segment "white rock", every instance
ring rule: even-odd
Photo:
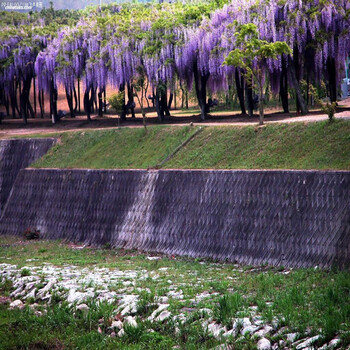
[[[303,341],[303,342],[296,346],[296,349],[298,350],[306,348],[310,346],[311,345],[321,337],[320,335],[316,335],[316,336],[309,338]]]
[[[22,301],[20,300],[16,300],[9,304],[10,309],[14,309],[17,308],[21,309],[24,308],[24,305]]]
[[[171,313],[168,311],[162,311],[156,319],[156,321],[160,321],[161,322],[167,319],[171,316]]]
[[[169,300],[169,298],[165,296],[159,296],[161,297],[156,297],[155,299],[158,303],[163,304],[167,304]]]
[[[90,307],[89,309],[89,306],[83,303],[83,304],[78,305],[76,308],[76,309],[81,311],[85,313],[89,311]]]
[[[183,296],[183,291],[181,290],[177,291],[179,292],[173,291],[168,292],[168,297],[171,297],[175,299],[181,299],[185,296]]]
[[[225,327],[221,327],[221,325],[214,322],[213,322],[208,325],[208,332],[210,332],[215,338],[219,339],[221,336],[221,334],[223,334],[227,332],[227,328]]]
[[[39,290],[37,294],[37,298],[42,299],[45,297],[45,296],[57,282],[57,280],[55,279],[51,279],[46,285],[45,287]]]
[[[270,350],[271,348],[271,344],[269,340],[265,338],[261,338],[258,342],[257,345],[257,349],[260,350]]]
[[[235,330],[232,329],[222,334],[222,336],[226,338],[227,337],[228,337],[232,335],[234,336],[235,334]]]
[[[10,294],[10,297],[15,297],[15,298],[20,295],[23,289],[23,285],[22,285],[20,286],[14,291]]]
[[[326,344],[319,348],[319,350],[330,350],[336,348],[339,343],[341,340],[339,338],[335,338],[332,340],[327,344]]]
[[[170,268],[166,267],[162,267],[162,268],[157,269],[160,271],[166,271]]]
[[[124,324],[126,324],[132,327],[137,327],[137,323],[134,317],[130,316],[126,317],[126,318],[124,322]]]
[[[122,337],[126,334],[125,333],[124,329],[121,329],[118,333],[118,337]]]
[[[260,328],[259,326],[249,325],[250,326],[243,327],[241,331],[241,334],[244,335],[248,333],[251,334],[255,333]]]
[[[161,258],[162,257],[155,256],[153,257],[146,257],[146,259],[151,261],[154,260],[160,260]]]
[[[117,321],[113,321],[111,325],[111,328],[115,328],[122,329],[123,327],[123,322],[119,321],[121,320],[115,320]]]
[[[32,291],[27,294],[24,298],[25,299],[31,298],[35,298],[35,295],[36,289],[34,289],[36,288],[32,289]]]
[[[295,341],[297,338],[299,334],[297,333],[288,333],[287,335],[286,333],[287,341],[288,341],[292,343],[295,342]]]
[[[157,309],[152,312],[152,313],[148,318],[148,320],[153,321],[158,314],[165,310],[169,307],[169,304],[161,304]]]
[[[265,325],[263,329],[261,329],[253,334],[255,335],[253,336],[260,337],[264,337],[268,334],[273,330],[273,327],[269,326],[270,325]]]
[[[133,302],[129,304],[124,307],[120,313],[124,316],[128,314],[135,314],[137,311],[137,303],[135,302]]]

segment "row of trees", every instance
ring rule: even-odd
[[[59,85],[64,87],[71,116],[75,114],[79,104],[79,91],[82,81],[84,90],[83,104],[86,115],[90,119],[93,107],[97,108],[99,114],[103,113],[107,85],[126,93],[122,115],[124,119],[128,108],[133,109],[135,92],[146,92],[151,90],[159,119],[163,120],[168,115],[175,87],[194,89],[201,111],[201,116],[204,120],[209,112],[208,94],[230,90],[234,84],[242,113],[252,115],[254,106],[253,95],[258,87],[260,96],[266,87],[280,97],[284,112],[289,112],[289,92],[293,89],[296,98],[297,110],[304,114],[308,112],[308,91],[304,92],[301,85],[302,80],[306,82],[306,89],[312,84],[316,86],[326,81],[330,101],[336,101],[338,88],[343,76],[344,61],[350,51],[350,4],[348,0],[233,0],[229,3],[220,0],[200,3],[126,4],[90,9],[84,12],[72,13],[71,19],[58,23],[52,13],[50,23],[34,14],[22,19],[21,25],[12,25],[8,19],[0,34],[0,99],[5,105],[9,114],[16,116],[16,112],[25,120],[34,113],[29,98],[31,89],[37,98],[40,110],[43,115],[43,91],[50,95],[50,111],[54,121],[58,121],[57,108],[57,89]],[[247,52],[246,43],[256,39],[264,45],[276,43],[273,54],[267,54],[266,48],[248,61],[235,59],[231,51]],[[248,30],[243,38],[236,34],[253,24],[254,32]],[[284,43],[283,50],[279,50],[278,43]]]

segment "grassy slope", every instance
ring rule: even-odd
[[[184,127],[149,127],[147,132],[142,128],[128,128],[68,133],[63,134],[61,140],[62,142],[56,146],[45,156],[34,165],[35,167],[88,168],[143,168],[154,167],[164,159],[196,130],[196,128]]]
[[[273,168],[306,169],[350,169],[350,121],[337,121],[333,123],[321,122],[305,124],[301,123],[285,124],[271,124],[261,128],[252,126],[244,127],[208,127],[179,152],[179,153],[165,165],[170,168],[256,168],[269,169]]]
[[[207,127],[178,152],[174,158],[164,164],[164,168],[217,168],[227,169],[231,168],[294,169],[335,169],[350,170],[350,121],[338,120],[332,123],[327,121],[314,123],[270,124],[262,128],[255,126],[238,127],[233,126]],[[79,168],[143,168],[154,167],[169,155],[179,145],[189,137],[197,128],[185,127],[159,127],[149,127],[147,133],[142,129],[137,128],[131,129],[125,128],[117,130],[88,131],[62,134],[62,143],[53,148],[48,154],[33,166],[38,167]]]

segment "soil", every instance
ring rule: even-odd
[[[118,127],[118,116],[109,112],[104,117],[100,117],[92,115],[92,119],[89,123],[86,116],[82,113],[74,118],[70,118],[68,113],[60,122],[54,125],[47,114],[44,119],[38,118],[32,119],[28,119],[28,124],[24,125],[22,119],[15,119],[5,118],[0,125],[0,138],[7,138],[19,135],[24,135],[36,133],[50,134],[51,133],[60,133],[68,131],[78,131],[82,129],[105,129]],[[257,124],[259,119],[258,114],[251,117],[243,115],[238,112],[224,111],[216,112],[215,107],[206,121],[201,121],[200,116],[189,111],[171,110],[172,116],[166,118],[165,122],[159,122],[154,109],[150,108],[147,112],[147,125],[177,125],[181,126],[190,124],[197,125],[235,125],[240,126]],[[319,110],[314,110],[304,116],[299,116],[294,113],[282,113],[276,108],[265,110],[265,124],[274,123],[311,122],[326,120],[328,117]],[[337,118],[350,119],[350,97],[341,101],[335,117]],[[143,127],[142,117],[140,111],[136,111],[136,118],[127,117],[127,120],[120,123],[120,127]],[[66,100],[61,92],[59,98],[58,109],[65,109]]]

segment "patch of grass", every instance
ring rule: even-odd
[[[169,155],[197,129],[192,127],[165,127],[158,126],[154,127],[148,127],[146,132],[143,128],[125,128],[109,130],[102,130],[65,133],[62,135],[61,142],[53,147],[47,154],[33,165],[33,167],[76,168],[91,168],[98,169],[121,168],[145,168],[154,167]]]
[[[350,120],[336,120],[331,123],[327,121],[310,123],[270,124],[260,128],[255,126],[237,127],[232,126],[212,127],[207,127],[175,155],[176,156],[164,165],[168,168],[194,168],[199,169],[203,168],[228,169],[339,169],[350,170]]]
[[[21,275],[22,277],[29,276],[31,275],[31,271],[27,268],[23,268],[21,271]]]
[[[243,297],[238,293],[231,294],[226,294],[221,297],[217,306],[215,310],[214,309],[214,314],[218,322],[224,325],[228,326],[232,323],[232,319],[235,318],[237,313],[243,311],[246,306]]]
[[[268,124],[263,127],[251,126],[240,127],[234,126],[222,126],[204,127],[204,131],[197,135],[171,159],[162,166],[166,168],[190,168],[203,169],[207,168],[224,169],[339,169],[350,170],[350,120],[336,120],[331,123],[327,121],[310,123]],[[155,167],[195,132],[197,128],[175,126],[171,127],[153,126],[145,130],[141,128],[127,128],[108,130],[99,130],[76,132],[67,132],[62,134],[60,143],[55,146],[42,158],[35,163],[33,167],[114,169],[112,168],[150,168]]]
[[[95,248],[76,249],[74,245],[69,245],[62,242],[36,241],[20,241],[23,238],[1,237],[0,252],[0,263],[20,264],[18,266],[41,266],[45,263],[51,263],[57,266],[63,266],[68,263],[80,267],[106,267],[110,269],[134,270],[143,275],[146,270],[149,278],[137,280],[134,289],[126,293],[139,294],[138,328],[128,331],[124,338],[112,338],[107,336],[105,331],[109,325],[117,307],[117,303],[103,303],[99,304],[92,299],[86,301],[90,309],[88,313],[75,312],[58,296],[53,295],[53,301],[46,316],[37,317],[28,307],[24,310],[8,310],[8,305],[0,305],[0,349],[27,348],[55,348],[55,344],[68,349],[160,349],[171,348],[176,345],[184,349],[199,349],[212,348],[220,343],[202,327],[201,322],[209,317],[197,310],[207,308],[212,311],[213,321],[219,322],[223,325],[232,325],[232,318],[249,317],[250,307],[258,307],[258,314],[270,323],[277,322],[288,327],[288,332],[310,330],[312,335],[321,333],[325,342],[340,334],[343,348],[350,344],[350,305],[348,301],[350,297],[350,272],[346,271],[309,269],[282,270],[266,266],[252,268],[177,257],[171,259],[166,257],[153,261],[146,259],[144,254],[130,253],[120,250],[106,250]],[[184,298],[180,300],[169,297],[169,311],[174,315],[185,313],[188,320],[176,330],[172,318],[165,322],[148,323],[147,317],[154,309],[153,304],[157,297],[164,296],[170,291],[183,290]],[[248,337],[240,339],[234,346],[238,349],[253,349],[256,342]],[[12,283],[3,278],[0,282],[0,296],[8,295],[12,289]],[[199,302],[194,298],[198,294],[210,295]],[[123,287],[119,280],[115,287],[117,292]],[[103,330],[102,334],[97,333],[99,325]],[[105,321],[99,324],[101,317]]]

